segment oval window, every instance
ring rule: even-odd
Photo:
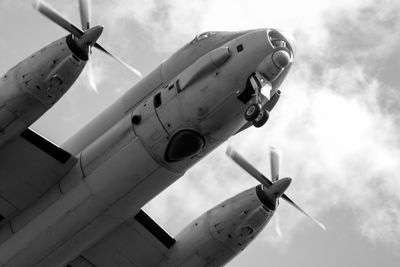
[[[199,153],[203,148],[205,144],[204,137],[198,133],[192,130],[182,130],[174,135],[168,145],[167,149],[165,153],[165,160],[168,162],[174,162],[183,160],[193,156]]]

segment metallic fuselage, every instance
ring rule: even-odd
[[[245,90],[247,78],[255,72],[260,63],[275,50],[268,38],[266,29],[235,33],[218,33],[206,39],[185,46],[145,77],[64,145],[64,149],[77,155],[79,162],[45,197],[47,201],[39,201],[14,220],[19,223],[12,236],[0,245],[0,262],[7,266],[63,266],[94,244],[130,217],[136,214],[142,206],[182,176],[192,166],[242,128],[246,122],[243,117],[247,104],[237,98]],[[189,143],[176,137],[182,132],[195,133]],[[279,86],[289,67],[271,84],[275,87]],[[189,151],[177,151],[173,144],[188,145]],[[221,47],[230,53],[228,57],[224,53],[208,54]],[[170,159],[165,155],[171,149],[171,154],[177,156]],[[188,155],[180,160],[180,155]]]

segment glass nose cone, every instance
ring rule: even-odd
[[[293,55],[291,56],[294,56],[296,52],[296,46],[295,39],[292,34],[288,32],[283,30],[273,29],[269,29],[268,32],[268,36],[270,41],[274,48],[281,47],[288,47],[291,51]]]
[[[286,40],[290,46],[290,47],[292,50],[294,56],[296,53],[296,42],[294,37],[293,34],[284,30],[279,30],[279,31],[283,36]]]

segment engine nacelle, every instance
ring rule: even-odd
[[[69,47],[67,39],[72,37],[68,36],[54,42],[35,53],[21,62],[1,77],[0,82],[0,147],[13,137],[21,133],[39,118],[59,100],[68,90],[80,75],[86,63],[73,54]]]
[[[167,255],[165,260],[159,265],[163,267],[182,266],[200,267],[201,266],[221,266],[227,263],[239,253],[246,248],[249,243],[259,234],[269,221],[273,214],[273,211],[266,209],[262,204],[257,196],[255,188],[251,188],[225,201],[202,215],[188,226],[180,233],[176,237],[176,242]]]

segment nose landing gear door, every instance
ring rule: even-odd
[[[254,90],[255,90],[256,96],[258,92],[260,94],[259,96],[260,100],[263,95],[269,101],[275,92],[273,92],[272,86],[270,82],[262,75],[257,72],[255,74],[250,77],[250,81]]]
[[[253,100],[254,102],[262,104],[264,102],[268,102],[271,98],[275,92],[274,91],[271,84],[265,77],[260,74],[256,72],[251,75],[250,76],[247,81],[245,90],[238,96],[238,98],[241,102],[245,104],[249,103],[250,100]]]

